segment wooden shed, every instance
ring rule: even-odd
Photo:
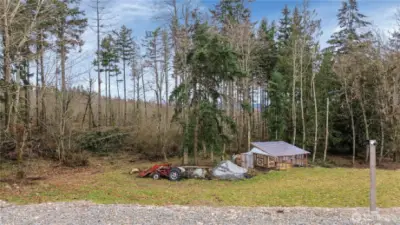
[[[311,153],[307,151],[290,144],[283,141],[273,141],[269,142],[255,142],[251,143],[253,148],[249,152],[242,154],[242,161],[244,161],[241,165],[248,169],[251,164],[251,168],[255,168],[259,167],[263,168],[283,170],[290,168],[293,166],[307,166],[308,154]],[[251,160],[254,162],[249,162]]]

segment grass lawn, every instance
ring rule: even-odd
[[[258,175],[251,179],[241,181],[193,180],[185,180],[178,182],[171,182],[167,180],[159,180],[155,181],[150,178],[139,178],[128,173],[132,167],[143,167],[150,164],[115,163],[103,162],[103,165],[93,165],[89,168],[73,169],[60,168],[54,169],[50,172],[42,171],[41,174],[45,174],[46,179],[35,181],[31,184],[20,185],[16,187],[10,183],[0,182],[0,199],[21,204],[55,201],[91,200],[97,203],[126,203],[164,205],[176,204],[183,205],[236,206],[307,206],[330,207],[351,207],[368,206],[369,192],[369,171],[365,169],[333,168],[294,168],[287,171],[275,171]],[[391,207],[400,206],[400,170],[377,170],[377,202],[379,207]]]

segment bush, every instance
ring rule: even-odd
[[[7,140],[0,142],[0,159],[4,158],[5,159],[10,159],[15,160],[16,158],[16,149],[15,142],[10,139],[11,140]]]
[[[80,135],[78,138],[78,144],[80,148],[88,151],[97,153],[101,153],[119,150],[122,146],[123,142],[127,135],[126,133],[122,133],[119,129],[112,129],[112,130],[88,132]]]
[[[84,152],[76,153],[70,153],[66,154],[65,159],[64,157],[63,163],[65,166],[72,167],[81,167],[88,166],[89,164],[89,155]]]

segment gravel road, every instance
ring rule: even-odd
[[[400,224],[400,208],[380,209],[378,214],[370,214],[367,208],[318,208],[296,207],[292,208],[262,207],[253,208],[237,207],[203,207],[181,206],[143,206],[118,204],[108,205],[96,204],[88,202],[50,203],[18,206],[0,201],[0,224],[3,225],[13,224],[17,225],[30,224],[69,224],[73,225],[86,224],[183,224],[239,224],[243,225],[248,224],[330,224]]]

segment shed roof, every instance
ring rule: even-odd
[[[282,141],[272,141],[268,142],[252,142],[251,144],[255,147],[269,155],[277,157],[282,156],[290,156],[297,155],[310,154],[310,152],[304,150],[286,142]]]

